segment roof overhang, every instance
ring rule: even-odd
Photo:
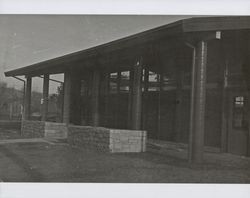
[[[206,17],[185,19],[149,30],[130,36],[120,39],[104,44],[80,51],[76,52],[52,59],[41,62],[17,69],[5,72],[5,76],[13,76],[30,75],[35,74],[40,75],[46,73],[60,73],[64,72],[68,68],[72,67],[72,63],[96,58],[101,55],[120,50],[126,48],[136,46],[152,41],[162,38],[173,37],[177,35],[182,35],[186,33],[204,32],[213,31],[240,30],[246,29],[250,29],[250,17],[246,16],[241,16],[237,17]]]

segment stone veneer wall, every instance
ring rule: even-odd
[[[109,129],[100,127],[80,126],[70,125],[68,128],[68,140],[69,144],[76,146],[84,147],[85,148],[98,150],[104,152],[110,152],[114,153],[119,152],[146,152],[146,131],[125,130],[115,129]]]
[[[47,122],[45,122],[44,135],[45,138],[58,139],[63,139],[67,138],[68,128],[66,124],[64,123]]]
[[[71,125],[67,125],[63,123],[58,123],[39,121],[30,121],[26,120],[22,122],[22,136],[26,138],[42,138],[42,137],[54,139],[68,139],[69,144],[82,147],[89,149],[97,150],[103,152],[110,152],[114,153],[119,152],[146,152],[146,131],[128,130],[115,129],[111,129],[100,127],[83,126]]]
[[[24,120],[23,122],[22,120],[21,130],[22,136],[26,138],[39,138],[44,137],[44,134],[45,122],[41,121],[36,121]]]
[[[147,136],[146,131],[132,130],[111,129],[110,129],[110,148],[111,152],[145,152],[146,150],[146,140]]]
[[[68,140],[69,144],[76,146],[78,146],[89,149],[92,149],[104,152],[109,152],[109,140],[110,136],[109,129],[104,128],[100,127],[80,126],[73,125],[69,125],[68,128]]]
[[[68,129],[66,124],[62,123],[47,122],[41,121],[37,121],[26,120],[22,121],[22,126],[21,128],[22,136],[26,138],[41,138],[45,137],[46,138],[63,139],[67,138],[67,133]]]

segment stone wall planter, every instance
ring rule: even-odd
[[[102,127],[81,126],[73,125],[67,125],[63,123],[58,123],[38,121],[26,121],[28,120],[22,122],[22,136],[26,138],[37,138],[60,139],[67,139],[69,144],[74,146],[83,147],[88,149],[97,150],[103,152],[119,153],[120,152],[146,152],[146,140],[147,136],[146,131],[132,130],[110,129]]]
[[[146,131],[125,130],[115,129],[110,129],[101,127],[81,126],[70,125],[68,128],[68,141],[71,145],[78,146],[86,148],[98,150],[98,151],[115,153],[122,152],[146,152]]]
[[[63,139],[67,138],[67,134],[68,130],[67,125],[63,123],[47,122],[42,121],[38,121],[24,120],[26,121],[22,121],[22,125],[21,130],[22,136],[26,138],[43,138],[59,139]]]

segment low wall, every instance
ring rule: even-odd
[[[60,139],[67,139],[69,144],[76,146],[83,147],[88,149],[97,150],[103,152],[110,152],[114,153],[121,152],[146,152],[146,131],[126,130],[115,129],[111,129],[100,127],[83,126],[71,125],[67,125],[63,123],[59,123],[39,121],[28,121],[26,120],[22,122],[22,136],[26,138],[37,138]]]
[[[58,139],[62,139],[67,138],[67,134],[68,128],[67,130],[67,125],[63,123],[59,123],[49,122],[40,121],[24,120],[26,121],[22,121],[22,125],[21,130],[22,136],[26,138],[41,138],[46,137],[44,138]]]
[[[125,130],[113,129],[109,129],[100,127],[80,126],[70,125],[68,128],[68,141],[71,145],[83,147],[89,149],[93,149],[98,150],[104,152],[110,152],[114,153],[121,152],[146,152],[146,131]]]
[[[146,150],[146,131],[132,130],[125,130],[115,129],[111,129],[110,132],[110,150],[113,152],[145,152]]]
[[[36,121],[24,120],[23,122],[22,120],[21,132],[22,136],[26,138],[39,138],[44,137],[45,122],[41,121]]]
[[[109,129],[104,128],[100,127],[80,126],[73,125],[69,125],[68,130],[68,140],[69,144],[76,146],[79,146],[84,148],[97,150],[105,152],[109,152],[109,142],[110,136]]]
[[[66,124],[64,123],[47,122],[45,122],[44,135],[45,138],[52,139],[63,139],[67,138],[68,128]]]

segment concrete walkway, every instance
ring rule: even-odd
[[[197,166],[190,165],[187,160],[187,152],[186,145],[176,145],[164,142],[154,141],[148,140],[147,153],[129,153],[119,154],[101,153],[81,148],[72,147],[62,140],[58,141],[41,138],[32,138],[28,139],[10,139],[0,140],[0,182],[96,182],[103,182],[162,183],[250,183],[250,158],[225,153],[209,152],[205,152],[204,157],[204,164]]]
[[[205,157],[208,162],[201,166],[197,167],[190,166],[186,160],[180,157],[184,152],[174,152],[173,150],[161,152],[151,151],[144,153],[131,153],[117,154],[101,153],[90,150],[86,150],[82,148],[74,148],[67,145],[50,144],[42,142],[24,143],[6,144],[0,145],[0,178],[5,182],[109,182],[122,183],[126,182],[139,183],[227,183],[250,183],[250,165],[248,160],[231,157],[227,156],[224,160],[211,153],[210,156],[206,155]]]
[[[203,160],[203,165],[201,165],[201,167],[204,165],[215,167],[233,168],[234,170],[241,169],[245,169],[246,167],[250,167],[250,157],[242,156],[237,155],[229,153],[223,153],[218,150],[220,149],[209,147],[205,147],[204,149]],[[150,152],[168,157],[172,157],[177,158],[181,160],[188,160],[188,148],[186,144],[169,142],[149,139],[147,147],[147,151]],[[196,165],[191,165],[190,163],[191,168],[193,166],[198,166]]]
[[[53,144],[53,142],[45,139],[43,138],[28,138],[26,139],[10,139],[0,140],[0,145],[7,144],[23,143],[46,143]]]

